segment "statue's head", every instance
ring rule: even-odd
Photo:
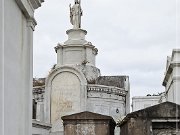
[[[75,0],[75,4],[79,4],[79,1],[77,0]]]

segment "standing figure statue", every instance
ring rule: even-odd
[[[70,21],[73,26],[73,29],[77,29],[81,28],[81,21],[82,11],[80,3],[80,0],[75,0],[75,4],[71,7],[71,4],[69,5],[70,9]]]

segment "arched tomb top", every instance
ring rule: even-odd
[[[59,74],[63,72],[68,72],[72,73],[76,75],[80,81],[80,84],[83,85],[87,85],[87,81],[83,73],[75,67],[69,66],[61,66],[63,67],[58,67],[52,71],[49,75],[46,80],[46,87],[50,86],[53,79]]]

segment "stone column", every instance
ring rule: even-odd
[[[4,133],[4,110],[3,112],[4,108],[4,84],[3,80],[4,76],[3,78],[4,74],[3,76],[4,72],[4,63],[3,65],[4,61],[4,0],[0,0],[0,134],[3,135]]]
[[[38,102],[37,105],[37,112],[36,119],[39,121],[44,122],[44,103],[42,102]]]

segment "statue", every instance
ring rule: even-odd
[[[70,21],[73,26],[73,29],[77,29],[81,28],[81,21],[82,11],[80,3],[80,0],[75,0],[75,4],[71,7],[71,4],[69,5],[70,9]]]

